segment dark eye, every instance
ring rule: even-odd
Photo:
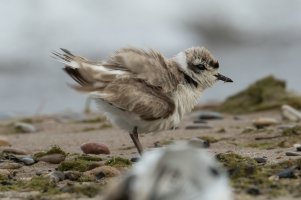
[[[203,64],[199,64],[195,66],[200,70],[206,70],[206,68]]]

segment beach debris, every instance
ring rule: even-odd
[[[190,130],[203,129],[212,129],[212,127],[208,125],[205,125],[202,124],[198,125],[189,125],[185,127],[186,130]]]
[[[286,152],[285,155],[288,156],[301,156],[301,153],[297,152]]]
[[[82,151],[86,154],[110,154],[110,150],[109,149],[105,144],[97,143],[85,143],[83,144],[82,144],[80,148],[81,148]]]
[[[18,122],[14,124],[15,129],[17,132],[24,133],[30,133],[37,132],[37,128],[31,124],[22,122]]]
[[[0,169],[18,169],[22,167],[23,165],[18,163],[12,162],[4,162],[0,163]]]
[[[253,159],[258,163],[265,164],[267,162],[267,158],[265,157],[257,157]]]
[[[283,118],[284,119],[295,122],[297,122],[301,120],[301,112],[292,107],[288,105],[283,105],[281,109],[281,113]]]
[[[286,82],[278,79],[273,76],[267,76],[257,81],[251,85],[246,89],[228,98],[216,109],[221,112],[226,112],[236,114],[248,113],[252,112],[272,109],[279,108],[284,104],[288,104],[298,109],[301,108],[301,96],[298,96],[286,90]]]
[[[8,140],[4,137],[0,136],[0,146],[11,146],[11,145]]]
[[[217,112],[207,111],[200,111],[197,113],[198,115],[199,120],[217,120],[222,119],[224,118],[222,114]]]
[[[59,171],[55,171],[51,172],[46,176],[50,178],[50,180],[56,183],[64,180],[65,178],[65,174],[63,172]]]
[[[275,125],[279,123],[276,119],[273,118],[261,117],[259,118],[258,118],[253,121],[253,125],[258,129],[263,128],[269,126]]]
[[[297,167],[292,167],[285,169],[279,173],[278,174],[277,176],[280,178],[296,178],[295,172],[296,168]]]
[[[192,138],[188,141],[190,145],[195,146],[193,147],[205,148],[209,148],[210,146],[210,142],[208,140],[204,140],[197,137],[194,137]]]
[[[26,155],[29,153],[26,151],[21,149],[15,148],[5,148],[1,151],[4,153],[12,154],[19,155]]]
[[[115,177],[120,175],[121,174],[119,170],[114,167],[110,166],[101,166],[96,168],[95,168],[89,171],[84,172],[84,175],[89,176],[94,176],[98,179],[105,177]]]

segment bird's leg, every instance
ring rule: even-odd
[[[135,145],[135,146],[137,149],[140,155],[143,153],[143,148],[139,140],[138,136],[137,127],[134,127],[133,131],[130,133],[130,136],[132,140]]]

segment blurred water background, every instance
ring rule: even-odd
[[[193,46],[206,46],[219,60],[222,73],[234,79],[234,84],[227,84],[219,83],[205,93],[199,102],[206,102],[214,100],[223,100],[228,96],[244,88],[257,79],[272,73],[277,77],[287,80],[289,89],[301,92],[300,83],[301,68],[300,64],[301,54],[301,1],[297,0],[286,1],[282,0],[226,0],[187,0],[183,1],[177,0],[112,0],[108,1],[102,0],[0,0],[0,113],[29,115],[54,113],[66,110],[83,111],[86,96],[70,89],[65,83],[73,81],[61,70],[62,66],[50,58],[50,52],[61,47],[67,48],[74,53],[93,59],[99,59],[107,57],[116,49],[130,45],[145,48],[154,48],[159,50],[167,56],[172,56],[186,48]]]

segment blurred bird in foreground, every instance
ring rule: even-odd
[[[118,184],[116,184],[109,190],[107,195],[105,195],[104,200],[232,200],[232,192],[228,182],[226,172],[214,158],[214,156],[210,154],[205,150],[185,143],[179,143],[168,147],[145,152],[141,159],[121,180]]]
[[[207,49],[203,47],[193,47],[179,53],[174,57],[169,59],[165,57],[157,51],[153,50],[147,51],[135,48],[126,48],[116,51],[109,59],[99,62],[91,61],[79,56],[75,56],[67,50],[61,49],[63,53],[54,52],[54,57],[59,61],[66,65],[64,69],[79,85],[73,87],[79,91],[90,92],[92,98],[96,100],[99,109],[103,111],[113,124],[129,132],[132,139],[140,155],[143,149],[138,137],[138,133],[146,133],[171,129],[177,127],[186,112],[190,112],[197,103],[198,98],[206,88],[211,87],[216,81],[233,82],[230,78],[224,76],[218,73],[219,63]]]

